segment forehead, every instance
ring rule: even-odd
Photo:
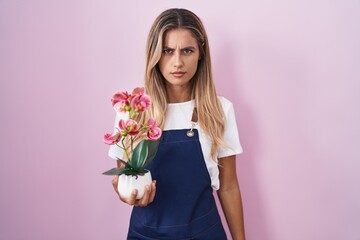
[[[189,47],[187,46],[197,47],[197,42],[192,33],[190,30],[182,28],[178,28],[176,29],[172,29],[167,32],[165,36],[164,43],[165,46],[170,47],[182,46],[183,47]]]

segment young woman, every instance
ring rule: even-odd
[[[208,39],[202,22],[194,13],[185,9],[170,9],[161,13],[153,24],[147,40],[145,90],[152,100],[152,107],[146,116],[138,121],[144,121],[150,117],[155,118],[163,130],[162,136],[156,157],[148,166],[154,180],[151,186],[146,186],[145,194],[142,199],[136,200],[136,189],[130,198],[126,199],[119,195],[120,199],[127,204],[134,206],[131,217],[128,235],[128,239],[214,239],[218,240],[227,239],[218,213],[212,191],[216,189],[233,239],[245,239],[242,204],[236,173],[235,155],[241,153],[242,149],[239,141],[233,106],[227,99],[216,95],[212,74]],[[109,153],[113,158],[116,154],[115,148],[111,147]],[[116,192],[118,177],[114,177],[113,185]]]

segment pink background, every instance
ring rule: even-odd
[[[114,116],[109,100],[113,92],[141,85],[143,77],[145,41],[151,23],[160,12],[170,7],[184,7],[194,11],[203,19],[209,36],[218,92],[234,102],[240,134],[245,153],[238,157],[238,175],[243,196],[247,236],[249,240],[360,240],[360,234],[360,176],[360,106],[360,4],[357,0],[271,1],[156,1],[62,0],[0,1],[0,105],[1,109],[0,140],[0,240],[6,240],[125,239],[131,208],[119,202],[112,189],[111,178],[100,174],[116,164],[107,155],[108,148],[102,141],[102,135],[112,129]]]

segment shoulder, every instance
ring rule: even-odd
[[[226,113],[227,112],[231,109],[233,108],[233,103],[229,100],[226,98],[222,96],[219,96],[217,97],[222,107],[224,112]]]

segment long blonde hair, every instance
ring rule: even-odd
[[[165,80],[159,69],[158,64],[162,54],[163,44],[167,31],[178,28],[183,28],[191,31],[197,42],[200,52],[200,58],[197,70],[191,81],[192,87],[191,97],[195,100],[195,106],[197,110],[198,121],[200,126],[211,141],[212,142],[211,151],[212,158],[216,159],[218,148],[224,146],[223,140],[224,128],[224,115],[222,107],[217,97],[212,74],[210,53],[208,39],[203,25],[201,21],[195,14],[188,10],[184,9],[173,8],[164,11],[157,17],[152,26],[147,39],[146,56],[145,86],[145,90],[152,100],[152,106],[149,112],[150,116],[146,116],[141,119],[142,121],[151,116],[156,119],[161,128],[164,126],[168,100],[165,85]]]

